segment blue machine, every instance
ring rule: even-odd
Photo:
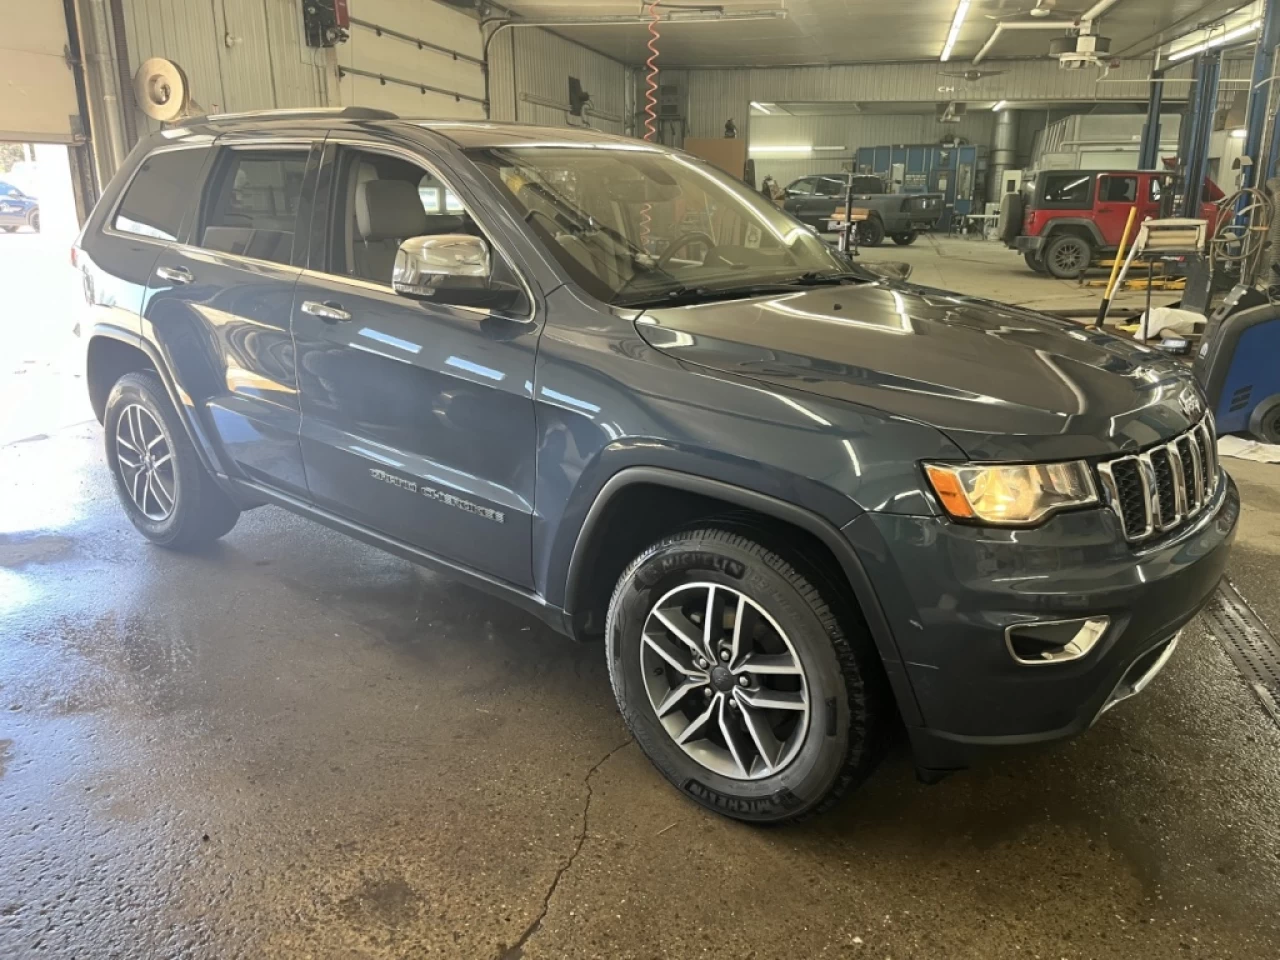
[[[1249,287],[1237,286],[1210,319],[1194,365],[1195,372],[1206,393],[1219,433],[1248,433],[1265,442],[1280,443],[1280,303],[1273,303],[1261,292]]]
[[[986,186],[987,162],[987,147],[974,145],[903,144],[859,148],[856,156],[857,172],[876,175],[888,182],[892,180],[895,166],[902,165],[903,174],[900,192],[909,194],[940,193],[944,195],[945,211],[938,228],[947,231],[953,218],[983,211]]]

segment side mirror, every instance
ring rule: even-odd
[[[484,239],[466,234],[442,234],[410,238],[402,243],[397,252],[392,275],[392,286],[397,294],[416,299],[454,305],[492,309],[512,309],[525,299],[520,287],[493,279],[493,262],[490,248]]]
[[[392,275],[392,286],[397,293],[405,296],[445,300],[440,295],[456,289],[475,290],[488,287],[491,271],[491,258],[487,243],[482,238],[461,234],[445,234],[410,238],[402,243],[397,252]]]

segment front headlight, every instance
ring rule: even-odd
[[[924,464],[926,476],[946,511],[952,518],[996,525],[1028,525],[1036,523],[1058,510],[1097,503],[1098,498],[1091,471],[1085,462],[1077,461],[1046,465],[978,465]]]

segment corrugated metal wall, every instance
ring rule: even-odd
[[[884,115],[793,117],[785,116],[753,117],[749,142],[754,155],[758,180],[768,173],[784,185],[801,176],[818,173],[838,173],[845,169],[859,147],[891,144],[936,143],[947,133],[975,143],[989,145],[994,131],[994,115],[989,110],[967,114],[958,123],[941,125],[930,115]],[[777,157],[761,152],[763,147],[788,145],[839,146],[846,148],[839,153],[822,151],[803,158]]]
[[[303,42],[300,10],[295,0],[125,0],[124,13],[131,75],[149,57],[164,57],[179,62],[188,77],[192,97],[204,112],[220,112],[317,105],[328,102],[328,79],[324,52],[308,49]],[[159,124],[137,113],[138,131],[159,129]]]
[[[349,40],[336,48],[337,64],[462,94],[462,98],[415,88],[391,81],[383,84],[379,79],[348,74],[337,81],[334,102],[343,105],[356,104],[383,108],[407,116],[484,119],[484,80],[481,66],[466,59],[454,59],[450,55],[353,24]],[[482,55],[482,43],[478,21],[460,10],[423,0],[349,0],[351,18],[370,22],[479,60]]]
[[[630,106],[628,88],[631,72],[625,65],[547,31],[534,28],[516,28],[504,31],[490,47],[491,75],[490,92],[493,119],[564,126],[567,122],[568,77],[576,76],[591,95],[594,112],[590,122],[595,128],[614,133],[625,133]]]

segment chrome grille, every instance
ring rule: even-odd
[[[1216,439],[1211,416],[1205,416],[1195,427],[1170,441],[1137,454],[1116,459],[1099,465],[1098,470],[1106,504],[1119,517],[1127,540],[1142,541],[1177,528],[1199,512],[1215,493],[1219,474],[1216,453]]]

